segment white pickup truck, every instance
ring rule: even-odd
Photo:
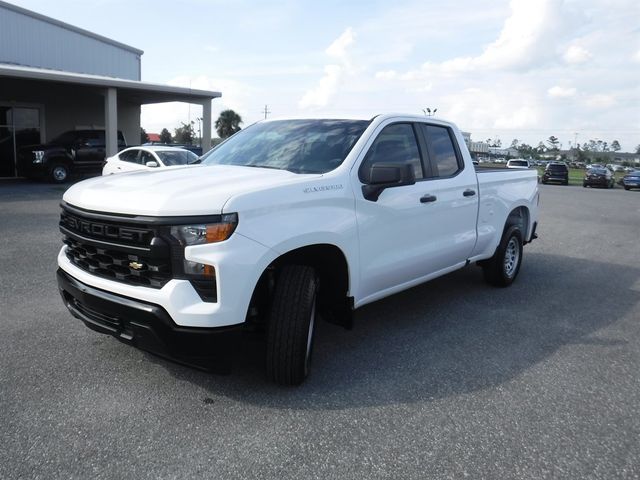
[[[58,257],[58,284],[66,307],[89,327],[137,347],[186,364],[213,369],[225,365],[239,332],[249,327],[266,333],[266,371],[269,378],[280,384],[300,384],[308,374],[316,318],[350,327],[354,309],[476,262],[482,267],[488,283],[506,287],[516,279],[523,256],[523,246],[535,238],[539,197],[535,170],[475,170],[459,129],[451,123],[430,118],[401,115],[379,115],[370,120],[273,120],[260,122],[242,130],[203,156],[201,164],[162,171],[131,173],[85,180],[64,193],[60,226],[65,241]]]

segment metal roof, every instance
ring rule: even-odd
[[[0,78],[5,77],[19,79],[37,80],[50,82],[107,88],[117,88],[119,93],[132,100],[137,101],[141,104],[176,101],[200,103],[204,100],[222,97],[220,92],[179,87],[108,77],[86,74],[82,74],[4,64],[0,64]]]
[[[20,14],[25,15],[44,22],[87,36],[108,44],[113,45],[140,55],[144,53],[142,50],[136,48],[116,41],[108,38],[83,29],[29,10],[0,0],[0,8],[5,8]]]

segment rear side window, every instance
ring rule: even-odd
[[[139,150],[129,150],[127,151],[121,152],[119,155],[119,159],[122,161],[133,163],[138,163],[138,156]]]
[[[378,136],[370,148],[360,169],[360,179],[364,182],[366,177],[366,173],[374,163],[401,164],[408,164],[412,165],[416,179],[420,179],[424,178],[422,164],[414,131],[412,125],[407,123],[400,123],[386,126]]]
[[[458,158],[449,129],[441,126],[420,124],[420,126],[427,142],[430,161],[433,171],[433,176],[438,177],[447,177],[455,174],[462,169],[461,163]]]
[[[84,133],[86,140],[88,145],[92,147],[105,147],[105,136],[104,132],[96,131],[90,131]]]

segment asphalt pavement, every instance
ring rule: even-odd
[[[64,309],[55,282],[56,256],[62,242],[57,227],[62,186],[0,181],[0,479],[239,478],[265,479],[494,478],[639,478],[640,469],[640,191],[584,189],[580,187],[542,186],[539,239],[526,247],[520,276],[511,288],[499,289],[484,284],[480,270],[475,265],[358,310],[353,331],[328,324],[319,324],[311,376],[300,388],[282,388],[269,384],[263,374],[261,342],[249,336],[240,348],[233,373],[222,377],[167,362],[87,329]]]

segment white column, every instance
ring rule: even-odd
[[[110,157],[118,153],[117,126],[117,90],[114,88],[107,88],[105,91],[105,137],[106,157]]]
[[[202,103],[203,109],[203,121],[202,142],[202,146],[203,154],[211,149],[211,139],[212,123],[211,119],[212,115],[212,100],[207,100]]]

